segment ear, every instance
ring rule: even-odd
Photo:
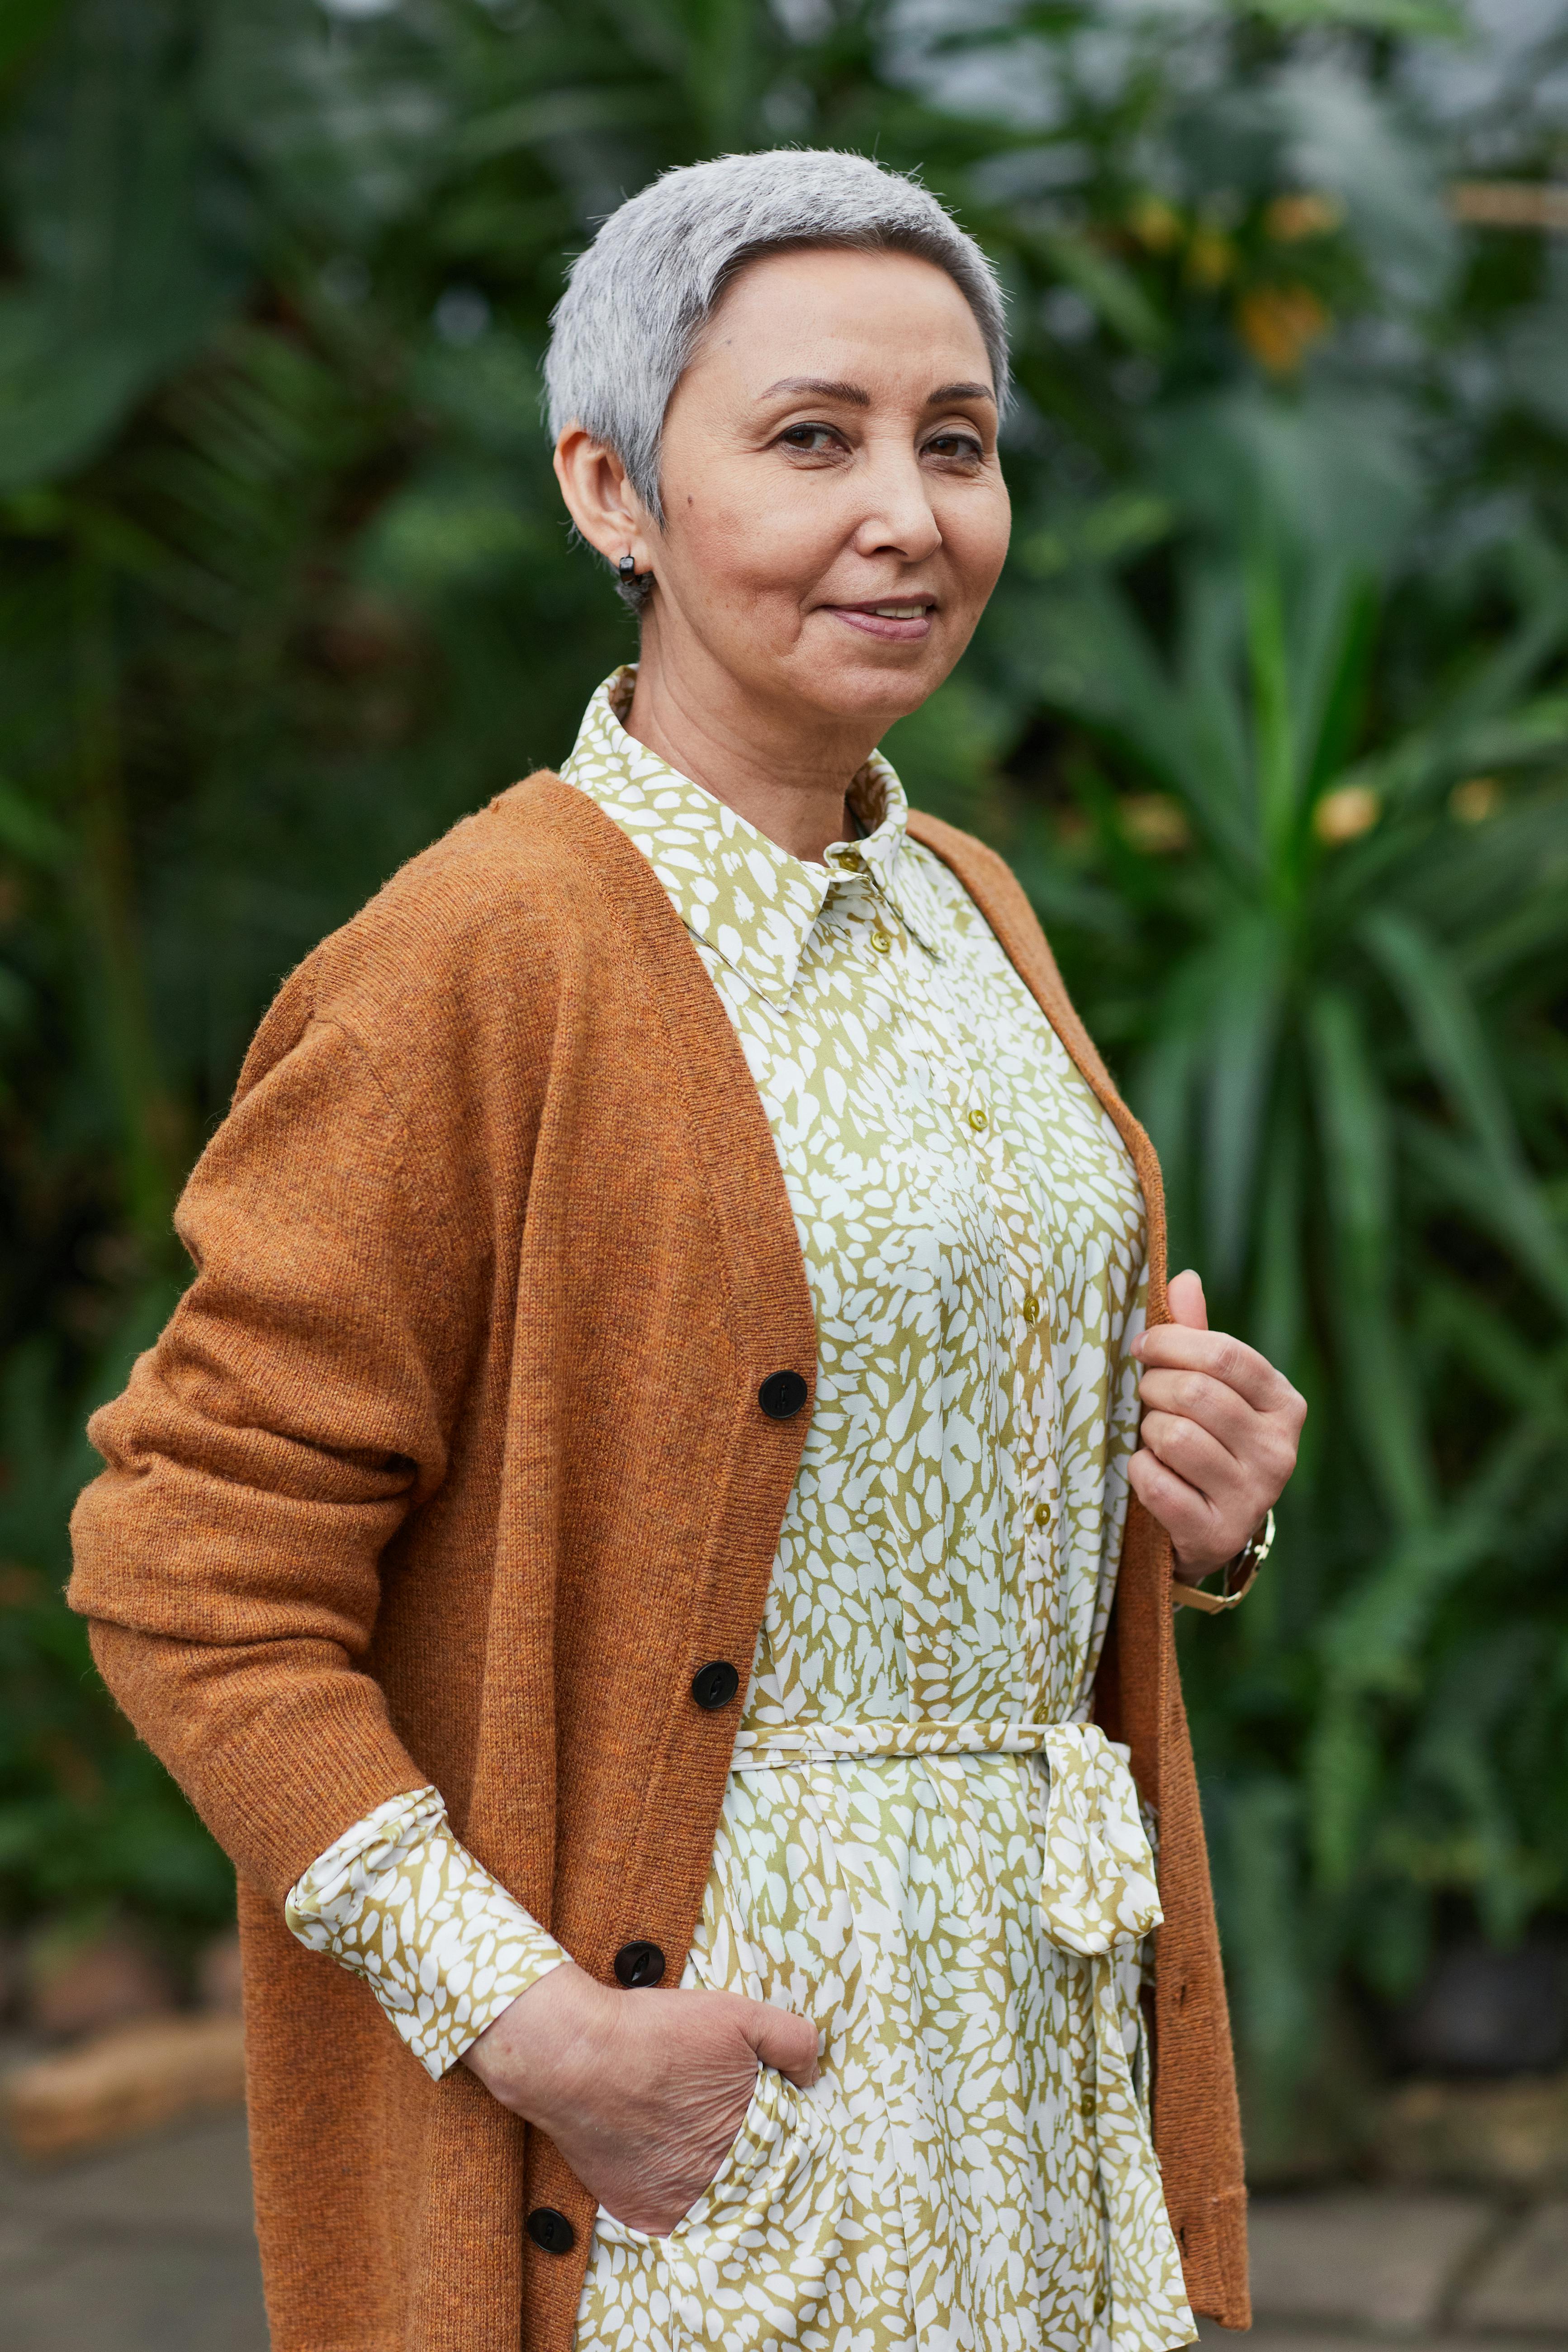
[[[574,424],[564,429],[554,448],[553,466],[565,504],[579,532],[615,568],[629,551],[639,573],[653,570],[654,528],[616,453]]]

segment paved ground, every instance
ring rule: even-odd
[[[24,2167],[14,2158],[0,2158],[0,2352],[267,2352],[268,2343],[250,2212],[248,2170],[243,2120],[226,2115],[104,2154],[42,2169]]]
[[[45,2171],[0,2157],[0,2352],[268,2352],[248,2200],[243,2123],[227,2116]],[[1511,2208],[1461,2195],[1342,2191],[1257,2200],[1253,2231],[1257,2352],[1342,2352],[1379,2343],[1427,2352],[1568,2352],[1568,2198]],[[1205,2328],[1205,2342],[1235,2345],[1238,2339]]]

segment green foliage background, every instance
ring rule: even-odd
[[[1564,155],[1568,10],[1418,0],[9,0],[0,16],[0,1890],[19,1920],[120,1904],[185,1938],[225,1913],[227,1873],[178,1797],[118,1725],[58,1598],[68,1501],[92,1465],[80,1428],[178,1292],[170,1206],[279,975],[410,853],[521,772],[563,754],[586,693],[629,646],[627,619],[559,514],[538,412],[537,365],[564,263],[603,214],[661,167],[742,146],[837,143],[919,169],[989,246],[1010,289],[1021,394],[1006,446],[1018,525],[1011,568],[960,674],[889,744],[918,798],[994,838],[1028,881],[1090,1021],[1158,1136],[1170,1177],[1178,1254],[1203,1267],[1214,1315],[1262,1344],[1310,1394],[1310,1444],[1268,1580],[1238,1618],[1183,1633],[1257,2143],[1266,2159],[1301,2142],[1346,2006],[1397,1998],[1457,1921],[1505,1938],[1568,1903],[1568,1489],[1557,1469],[1568,1424],[1568,241],[1455,223],[1456,180],[1550,178]]]

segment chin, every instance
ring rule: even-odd
[[[901,667],[890,662],[858,662],[830,666],[820,665],[791,681],[803,700],[822,715],[850,720],[876,720],[880,730],[918,709],[937,688],[948,674],[948,665],[932,665],[926,648],[920,649],[927,656],[919,666]]]

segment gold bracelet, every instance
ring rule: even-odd
[[[1270,1508],[1261,1527],[1254,1531],[1245,1547],[1225,1568],[1223,1590],[1208,1593],[1178,1579],[1173,1579],[1173,1593],[1176,1605],[1194,1608],[1205,1613],[1220,1613],[1235,1608],[1246,1598],[1275,1541],[1275,1516]]]

